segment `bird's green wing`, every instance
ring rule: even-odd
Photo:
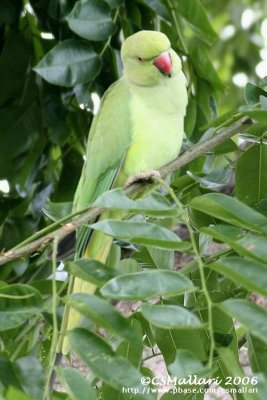
[[[97,197],[104,192],[110,189],[117,175],[127,150],[131,142],[131,119],[129,118],[130,112],[130,92],[125,80],[121,79],[112,85],[106,92],[102,99],[99,111],[94,118],[89,134],[86,154],[86,158],[79,183],[74,198],[73,211],[77,211],[87,207],[94,202]],[[79,230],[77,237],[78,246],[77,248],[81,250],[87,241],[88,235],[88,229],[83,228]]]

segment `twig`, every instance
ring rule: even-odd
[[[61,227],[39,238],[24,246],[2,253],[0,257],[0,265],[3,265],[8,262],[25,256],[37,251],[40,251],[56,237],[60,240],[70,233],[76,230],[80,226],[88,222],[88,220],[93,220],[103,212],[103,208],[99,208],[91,207],[80,215]],[[192,161],[196,158],[206,153],[226,140],[248,128],[252,124],[252,120],[248,117],[244,117],[223,129],[213,137],[205,141],[196,144],[186,151],[175,160],[161,168],[159,172],[163,178],[164,177]],[[125,190],[126,195],[131,196],[143,190],[152,183],[146,182],[136,183]]]

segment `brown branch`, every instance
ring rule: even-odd
[[[103,212],[103,209],[94,207],[87,210],[80,215],[56,230],[37,239],[30,243],[18,248],[18,246],[15,248],[1,254],[0,259],[0,266],[10,261],[23,257],[36,251],[41,251],[45,246],[56,238],[60,240],[70,233],[76,230],[80,226],[86,223],[90,220],[94,220],[99,215]],[[193,146],[182,154],[176,159],[162,168],[160,170],[161,176],[164,177],[185,165],[196,158],[206,153],[226,140],[248,128],[252,123],[251,119],[247,117],[244,117],[227,127],[222,129],[218,134],[207,140],[199,143]],[[151,183],[145,183],[135,183],[125,190],[125,194],[131,196],[142,190]]]

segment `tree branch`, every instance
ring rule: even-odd
[[[103,208],[99,208],[91,207],[80,215],[56,230],[37,239],[21,247],[15,246],[17,247],[1,254],[0,259],[0,266],[10,261],[23,257],[36,251],[40,251],[55,238],[60,240],[70,233],[76,230],[80,226],[86,223],[90,220],[94,220],[99,215],[103,212]],[[193,146],[182,154],[176,159],[163,167],[159,171],[162,177],[164,177],[185,165],[196,158],[206,153],[226,140],[248,128],[252,123],[251,118],[245,117],[222,129],[218,134],[207,140],[199,143]],[[135,183],[125,190],[125,194],[132,196],[151,184],[148,182],[143,182],[141,183]]]

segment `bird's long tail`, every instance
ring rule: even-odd
[[[106,263],[112,244],[113,238],[99,231],[94,231],[91,236],[84,254],[84,258],[88,258],[97,260],[103,263]],[[58,350],[64,355],[68,354],[70,350],[70,346],[68,338],[65,335],[66,332],[78,326],[82,318],[80,313],[72,308],[65,306],[62,325],[61,330],[61,336],[59,341]],[[97,287],[93,284],[76,277],[70,283],[69,290],[68,294],[73,293],[82,293],[93,294]],[[108,215],[102,215],[100,219],[106,219]]]

